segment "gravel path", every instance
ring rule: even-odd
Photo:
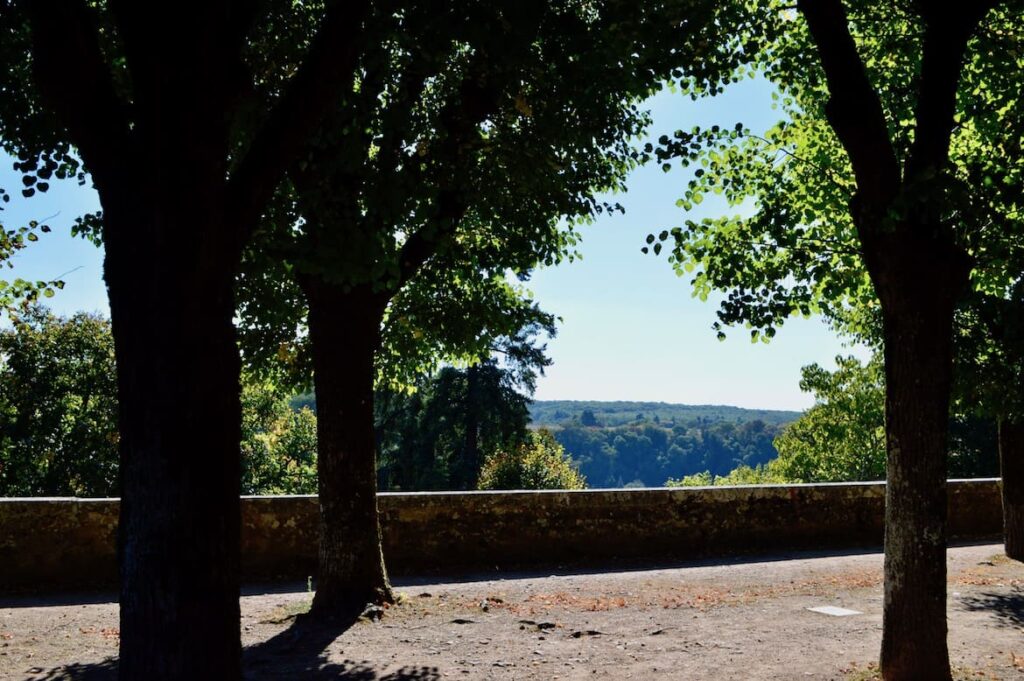
[[[379,622],[361,621],[347,629],[293,627],[295,617],[311,599],[303,586],[242,597],[242,629],[247,679],[649,679],[868,679],[881,639],[881,554],[809,557],[805,554],[754,562],[692,564],[676,568],[546,576],[510,575],[451,583],[399,582],[403,603],[387,610]],[[949,646],[961,678],[1024,679],[1024,565],[1006,560],[997,544],[953,548],[949,552]],[[74,599],[7,599],[0,604],[0,679],[111,679],[117,646],[117,605],[103,594]],[[859,612],[848,616],[829,616],[807,608],[831,605]]]

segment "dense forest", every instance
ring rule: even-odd
[[[590,487],[616,487],[663,486],[668,479],[708,471],[713,475],[725,475],[739,466],[758,466],[775,458],[778,454],[772,442],[783,427],[756,419],[739,423],[700,418],[684,422],[671,423],[647,421],[616,427],[584,426],[573,422],[553,431],[556,439],[579,467]]]
[[[664,485],[668,479],[708,472],[713,476],[723,476],[741,466],[755,467],[766,463],[779,455],[772,443],[785,425],[799,418],[800,412],[769,410],[753,410],[723,405],[687,405],[656,402],[612,401],[535,401],[530,404],[531,428],[551,428],[557,442],[563,446],[591,487],[647,487]]]

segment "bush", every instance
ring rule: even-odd
[[[777,471],[773,461],[767,464],[754,467],[746,466],[740,466],[724,476],[714,476],[708,471],[683,477],[679,479],[670,479],[665,482],[667,487],[720,486],[727,486],[777,484],[791,482]]]
[[[585,479],[549,431],[543,429],[532,433],[526,443],[510,449],[499,449],[487,457],[481,471],[478,489],[502,490],[517,489],[582,489],[586,487]]]

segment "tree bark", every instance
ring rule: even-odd
[[[998,427],[999,452],[1002,481],[1001,483],[1004,527],[1005,551],[1007,556],[1015,560],[1024,561],[1024,422],[1012,419],[1000,419]]]
[[[133,227],[132,236],[106,245],[105,275],[109,290],[118,374],[122,498],[119,529],[120,595],[120,677],[126,679],[240,678],[239,581],[240,514],[238,501],[240,420],[239,361],[232,321],[234,310],[231,269],[209,267],[200,254],[216,250],[206,236],[219,232],[217,207],[198,198],[184,210],[157,210],[132,203],[131,197],[112,198],[109,192],[104,198],[105,219],[111,227]]]
[[[480,470],[482,463],[480,454],[479,437],[480,427],[479,422],[480,397],[479,392],[479,365],[473,364],[467,368],[466,376],[465,429],[463,446],[459,463],[451,481],[453,490],[471,490],[476,488]]]
[[[893,236],[880,257],[873,258],[873,279],[882,302],[885,346],[887,464],[885,535],[885,582],[881,668],[885,680],[951,679],[948,658],[946,608],[946,490],[948,418],[952,376],[952,325],[955,302],[967,279],[966,259],[956,249],[913,236],[928,232],[919,226],[903,226],[902,235]]]
[[[320,521],[319,566],[312,615],[319,617],[351,617],[362,612],[366,605],[395,602],[383,560],[377,504],[376,442],[373,421],[374,356],[381,342],[381,325],[387,298],[360,286],[346,292],[339,286],[308,278],[303,283],[309,306],[309,332],[312,345],[317,418]]]

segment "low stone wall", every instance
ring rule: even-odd
[[[433,493],[383,493],[379,497],[386,560],[393,574],[452,574],[469,571],[570,565],[580,566],[639,561],[673,561],[700,557],[773,552],[794,549],[844,549],[882,545],[885,485],[880,482],[773,486],[606,490]],[[0,499],[0,592],[113,584],[116,573],[117,499]],[[243,536],[242,559],[246,579],[304,579],[316,571],[317,499],[311,496],[242,497]],[[953,539],[967,541],[998,537],[1002,529],[998,479],[949,481],[950,532]]]

